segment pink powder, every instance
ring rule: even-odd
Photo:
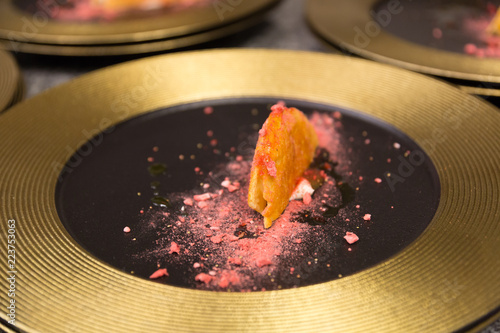
[[[272,160],[265,163],[267,169],[270,176],[275,177],[276,177],[277,171],[277,170],[274,160],[273,162]]]
[[[256,265],[259,267],[263,267],[265,266],[272,265],[273,262],[270,259],[266,258],[258,258],[256,261]]]
[[[184,202],[182,213],[171,209],[169,218],[152,208],[145,216],[146,225],[165,225],[163,234],[158,234],[157,247],[144,253],[142,258],[156,257],[174,267],[179,262],[190,268],[199,289],[249,291],[262,289],[262,282],[269,284],[277,270],[290,260],[294,260],[293,279],[297,279],[297,275],[305,276],[302,266],[310,266],[307,261],[301,264],[302,253],[308,244],[321,242],[323,229],[304,223],[292,223],[298,214],[306,210],[321,214],[325,204],[335,207],[341,203],[341,195],[334,180],[322,172],[325,182],[314,195],[304,196],[303,201],[291,201],[283,213],[268,230],[263,228],[262,216],[249,208],[247,203],[248,183],[253,154],[250,152],[234,160],[230,160],[210,170],[206,179],[200,182],[208,183],[216,179],[223,179],[220,185],[228,191],[221,189],[213,193],[195,194],[199,189],[199,185],[186,192],[168,194],[171,203]],[[340,123],[340,116],[334,118],[331,114],[313,113],[310,120],[317,132],[321,147],[327,150],[339,163],[334,170],[345,175],[351,172],[345,150],[345,144],[335,129],[335,124]],[[340,230],[345,224],[347,211],[341,210],[335,222]],[[352,221],[359,221],[361,217],[360,212],[352,207],[349,213]],[[182,246],[183,256],[172,256],[173,253],[180,253]],[[171,221],[182,221],[181,216],[185,222],[176,224]],[[203,273],[195,271],[201,268],[206,269]],[[201,170],[197,167],[195,171],[199,174]],[[357,181],[358,177],[353,175],[352,179]]]
[[[303,202],[305,205],[309,205],[312,201],[312,199],[311,194],[307,193],[305,193],[303,197]]]
[[[220,235],[214,236],[209,239],[215,244],[218,244],[222,242],[223,242],[223,238],[225,235],[226,234],[222,234]]]
[[[39,0],[44,3],[43,7],[53,19],[64,21],[74,21],[78,22],[94,20],[111,21],[121,17],[128,17],[136,15],[142,16],[144,15],[149,16],[155,13],[174,13],[191,8],[207,6],[215,0],[196,1],[188,0],[183,0],[165,3],[160,2],[149,4],[148,6],[140,5],[134,5],[122,6],[113,8],[105,6],[96,1],[86,0],[74,0],[69,2],[72,6],[63,5],[53,6],[53,2],[46,0]],[[208,106],[204,111],[207,114],[213,113]]]
[[[480,58],[500,58],[500,37],[486,32],[496,10],[494,13],[486,16],[466,18],[464,21],[464,28],[467,33],[474,37],[474,43],[467,43],[464,47],[464,53]],[[493,4],[489,10],[495,6]]]

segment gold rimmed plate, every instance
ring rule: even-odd
[[[476,57],[465,53],[466,44],[486,44],[480,32],[474,30],[480,29],[487,17],[491,16],[485,3],[468,3],[453,1],[420,1],[416,2],[406,1],[397,2],[372,0],[353,1],[341,0],[330,1],[318,0],[308,0],[307,5],[307,17],[310,25],[321,37],[340,48],[364,57],[419,72],[448,78],[499,84],[500,80],[500,57],[496,56]],[[499,3],[493,1],[491,7],[494,3],[498,8]]]
[[[498,172],[500,115],[496,108],[445,83],[421,75],[363,60],[315,53],[263,50],[221,50],[157,56],[104,69],[53,89],[19,105],[0,118],[0,170],[3,177],[1,203],[2,233],[6,235],[15,223],[16,242],[17,326],[25,331],[183,331],[302,330],[327,331],[454,331],[470,328],[488,320],[498,312],[500,290],[499,273],[500,229],[498,225],[500,176]],[[397,215],[373,214],[372,225],[359,224],[360,239],[350,250],[340,234],[337,245],[330,243],[336,256],[346,258],[331,267],[354,267],[373,255],[360,255],[372,241],[389,247],[399,243],[388,226],[398,221],[413,234],[401,248],[389,253],[377,250],[380,260],[337,277],[289,288],[244,293],[200,290],[167,282],[181,273],[171,265],[165,283],[154,283],[111,260],[113,256],[134,248],[132,237],[142,240],[141,235],[123,235],[123,224],[134,222],[127,213],[146,191],[144,179],[131,172],[137,164],[147,177],[148,156],[167,164],[172,176],[160,182],[174,186],[197,165],[206,172],[213,152],[207,129],[218,135],[215,147],[231,152],[230,146],[249,151],[237,141],[257,132],[269,103],[282,99],[307,111],[332,115],[332,122],[342,119],[336,133],[353,130],[339,149],[351,155],[354,176],[359,168],[386,170],[401,177],[396,193],[389,190],[385,172],[381,183],[370,181],[371,186],[382,186],[366,198],[358,197],[362,206],[373,204],[372,209],[389,210],[392,200],[400,200],[401,205],[394,205]],[[402,161],[418,150],[427,161],[412,159],[417,166],[412,172]],[[110,217],[97,230],[87,218],[89,213]],[[82,201],[110,190],[115,191],[92,206]],[[408,193],[431,201],[424,208],[421,202],[403,200]],[[392,151],[392,168],[377,152]],[[100,243],[111,259],[96,253],[93,243]],[[130,186],[138,190],[130,194],[121,187]],[[408,206],[417,211],[403,214]],[[117,186],[105,186],[106,178]],[[411,229],[424,220],[423,228]],[[348,222],[338,220],[339,229]],[[126,180],[115,176],[128,173]],[[349,168],[341,172],[349,178]],[[120,209],[112,215],[108,208]],[[82,217],[81,223],[70,223]],[[369,238],[378,232],[383,236]],[[3,312],[0,318],[10,320]],[[1,299],[9,301],[5,292]]]
[[[243,1],[229,3],[218,1],[208,2],[206,5],[172,12],[164,12],[143,16],[119,18],[111,20],[63,21],[52,18],[50,13],[59,7],[57,2],[39,8],[36,1],[5,1],[0,4],[0,37],[5,40],[23,43],[35,43],[59,45],[82,45],[134,43],[181,37],[214,29],[230,24],[267,9],[278,2],[275,0],[258,0],[249,2]]]
[[[72,56],[109,56],[151,53],[168,50],[173,50],[200,44],[228,36],[240,32],[257,24],[264,19],[265,10],[246,17],[245,18],[217,28],[190,35],[173,38],[142,42],[138,43],[118,44],[96,45],[74,45],[46,44],[22,42],[14,40],[0,39],[0,46],[7,50],[18,52],[49,55]]]

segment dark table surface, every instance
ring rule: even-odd
[[[215,41],[177,51],[210,49],[217,48],[266,48],[313,51],[322,52],[338,52],[325,44],[309,29],[303,12],[304,0],[284,0],[267,15],[265,21],[247,31]],[[107,57],[99,58],[42,56],[25,54],[15,54],[23,76],[26,88],[26,98],[32,97],[54,86],[61,84],[86,73],[108,66],[122,62],[141,58],[149,55],[133,56]],[[500,333],[500,319],[485,329],[481,333]]]

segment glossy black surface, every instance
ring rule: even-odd
[[[407,0],[397,1],[400,5],[390,13],[389,9],[394,1],[384,0],[378,3],[372,12],[372,16],[379,25],[388,32],[403,39],[428,47],[464,54],[464,46],[470,42],[482,47],[486,46],[485,41],[481,39],[477,31],[469,26],[468,22],[491,19],[493,15],[488,12],[488,3],[500,7],[500,1],[496,0],[423,0],[415,1]],[[432,32],[437,28],[443,33],[441,37]]]
[[[121,123],[107,134],[97,136],[90,141],[92,152],[83,158],[79,152],[68,163],[71,171],[64,172],[56,194],[57,208],[61,219],[72,236],[87,250],[101,260],[123,271],[146,278],[160,265],[168,269],[170,276],[157,281],[178,286],[197,288],[192,262],[172,264],[163,256],[152,253],[145,259],[138,260],[138,255],[153,249],[158,238],[165,238],[165,225],[137,233],[147,221],[140,211],[179,210],[182,202],[172,202],[170,208],[153,205],[150,199],[158,195],[168,200],[169,193],[187,191],[198,186],[201,179],[192,171],[198,166],[208,170],[229,160],[224,154],[232,147],[250,154],[256,140],[248,141],[249,137],[256,138],[256,133],[269,113],[269,106],[277,100],[267,98],[211,101],[161,110]],[[342,139],[345,156],[330,156],[339,165],[334,168],[341,181],[354,189],[359,188],[345,204],[343,218],[331,213],[327,222],[313,227],[323,235],[321,239],[309,238],[305,240],[306,250],[281,265],[275,277],[275,283],[263,282],[257,288],[276,289],[278,284],[284,288],[324,282],[358,272],[386,260],[406,247],[422,233],[434,215],[439,201],[440,188],[437,174],[432,163],[410,138],[387,124],[356,112],[342,110],[342,126],[337,129]],[[314,110],[332,112],[336,108],[299,101],[287,101],[287,105],[297,107],[307,113]],[[148,170],[150,156],[154,156],[156,163],[164,163],[167,167],[163,175],[153,177]],[[372,221],[345,222],[345,216],[364,215],[355,208],[358,204],[362,206],[361,211],[372,214]],[[214,154],[209,147],[208,129],[218,133],[218,147],[222,154]],[[342,237],[346,231],[354,231],[361,239],[350,246]],[[303,275],[300,279],[291,279],[288,271],[292,265]],[[209,117],[203,116],[203,107],[213,105],[215,112]],[[387,182],[386,173],[401,177],[392,186]],[[126,235],[122,230],[128,225],[133,231]],[[307,265],[313,260],[318,259],[319,265]],[[393,148],[394,141],[402,145],[400,149]],[[382,184],[375,183],[374,178],[382,178]],[[151,153],[154,146],[161,148],[157,152]],[[301,222],[300,216],[296,216],[295,223]],[[200,143],[206,148],[200,149],[196,146]]]

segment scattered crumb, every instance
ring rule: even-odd
[[[152,279],[156,279],[165,276],[169,276],[169,275],[166,268],[162,268],[160,269],[159,269],[152,274],[151,274],[149,278]]]
[[[174,242],[172,242],[170,247],[169,254],[171,254],[175,253],[179,254],[180,250],[180,248],[178,244]]]
[[[346,232],[346,236],[345,234],[344,239],[350,244],[352,244],[358,241],[359,239],[359,237],[355,234],[351,232]]]

